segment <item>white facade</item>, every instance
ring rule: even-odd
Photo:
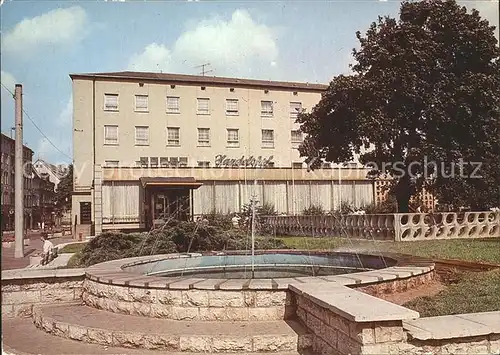
[[[307,172],[297,149],[302,138],[295,120],[299,109],[310,110],[319,101],[326,86],[317,84],[289,83],[165,74],[122,72],[124,73],[80,74],[72,75],[74,111],[73,115],[74,173],[73,220],[80,221],[80,202],[91,202],[91,222],[95,223],[96,233],[105,228],[142,228],[147,226],[149,207],[152,211],[158,203],[149,201],[150,197],[138,179],[146,177],[193,177],[203,185],[189,193],[191,216],[212,211],[229,212],[239,211],[241,206],[249,202],[251,195],[256,195],[261,203],[272,203],[280,213],[298,213],[312,205],[322,205],[325,210],[335,209],[341,200],[359,206],[373,202],[373,183],[365,179],[366,171],[362,169],[340,170],[327,167],[313,172]],[[256,188],[254,179],[259,180]]]

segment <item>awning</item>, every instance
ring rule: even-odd
[[[149,187],[157,186],[162,187],[183,187],[193,189],[198,189],[203,184],[192,177],[143,177],[139,179],[141,183],[144,188]]]

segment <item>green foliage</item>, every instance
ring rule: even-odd
[[[312,205],[307,208],[305,208],[302,212],[303,215],[325,215],[326,213],[322,206],[320,205]]]
[[[474,10],[470,13],[453,0],[424,0],[419,2],[405,1],[401,4],[399,19],[384,17],[373,23],[364,36],[356,33],[361,48],[352,52],[357,63],[352,67],[353,75],[335,77],[311,113],[300,113],[298,121],[307,137],[299,149],[312,168],[319,167],[323,160],[340,163],[352,160],[354,153],[359,154],[361,162],[372,166],[371,178],[385,173],[393,177],[392,191],[396,196],[399,212],[409,212],[409,199],[425,186],[443,203],[482,209],[497,206],[500,199],[500,140],[500,52],[493,27]],[[482,178],[472,178],[474,166],[466,165],[459,171],[459,162],[483,162],[479,174]],[[449,176],[454,168],[454,177]]]
[[[181,252],[191,252],[237,250],[248,250],[250,246],[250,236],[239,229],[224,229],[218,226],[201,223],[177,221],[161,230],[157,230],[151,233],[136,233],[130,234],[115,232],[106,232],[91,240],[71,262],[86,267],[94,264],[111,260],[130,257]],[[285,247],[284,241],[274,238],[256,238],[256,249],[277,249]]]
[[[456,284],[450,285],[444,290],[433,296],[429,296],[421,297],[404,304],[405,307],[418,311],[421,317],[427,317],[458,314],[496,311],[500,311],[500,270],[477,273],[468,273],[462,276]]]
[[[202,216],[202,218],[204,218],[209,221],[209,225],[222,228],[222,229],[227,230],[231,229],[233,227],[230,214],[224,214],[215,210],[210,213]]]
[[[57,209],[59,214],[63,213],[62,212],[71,210],[72,203],[73,181],[73,166],[72,164],[68,166],[67,174],[61,179],[58,185],[56,194],[55,199]]]

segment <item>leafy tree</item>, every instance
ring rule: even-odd
[[[364,36],[357,32],[360,49],[352,51],[357,63],[352,66],[354,75],[335,77],[312,112],[299,114],[298,121],[307,137],[299,150],[313,169],[324,160],[340,163],[354,159],[353,153],[359,154],[361,162],[372,167],[371,178],[386,174],[393,178],[391,192],[395,194],[400,212],[408,212],[410,198],[423,187],[435,194],[440,202],[480,209],[495,206],[500,200],[500,74],[499,49],[493,26],[481,18],[478,11],[469,12],[454,1],[425,0],[417,2],[404,1],[401,6],[399,19],[384,17],[373,23]],[[476,167],[460,162],[482,162],[479,179],[471,176]]]
[[[56,195],[56,206],[60,214],[65,211],[71,210],[72,201],[73,183],[73,166],[71,163],[68,168],[66,175],[62,178],[58,185]]]

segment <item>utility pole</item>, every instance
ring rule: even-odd
[[[15,89],[15,258],[24,258],[24,207],[23,184],[23,137],[22,96],[22,84],[16,84]]]
[[[206,67],[210,66],[210,63],[206,63],[198,66],[195,67],[197,68],[201,68],[201,73],[200,73],[203,77],[207,73],[213,72],[213,70],[212,69],[208,70],[205,70],[205,66]]]

